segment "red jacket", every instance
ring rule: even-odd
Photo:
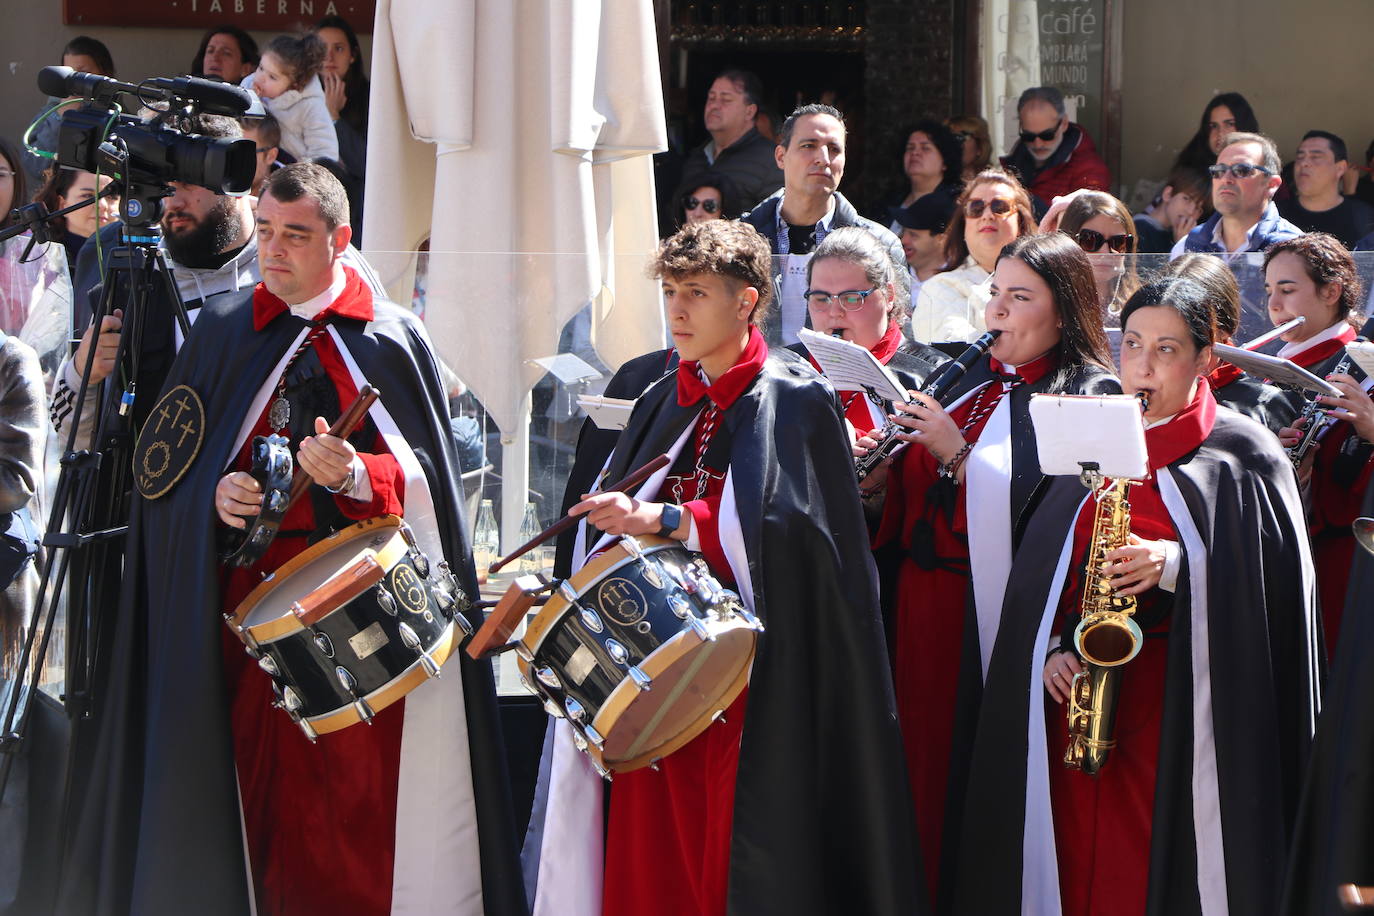
[[[1060,146],[1043,166],[1038,167],[1026,146],[1018,140],[1009,155],[1001,159],[1002,165],[1018,174],[1030,192],[1048,205],[1054,198],[1082,188],[1110,192],[1111,176],[1106,164],[1097,151],[1093,140],[1081,126],[1071,122]]]

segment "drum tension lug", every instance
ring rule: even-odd
[[[724,714],[724,708],[716,711],[712,718],[712,722],[717,722],[721,724],[726,724],[726,718]]]
[[[588,741],[600,750],[604,747],[604,739],[596,729],[589,724],[585,724],[581,726]]]
[[[305,736],[309,739],[312,744],[317,743],[318,735],[310,723],[303,718],[297,722]]]
[[[651,759],[648,765],[651,770],[655,772],[661,772],[661,764],[662,758],[656,758]]]
[[[628,673],[636,687],[642,691],[647,691],[651,690],[652,679],[637,666],[632,665],[627,668]]]
[[[688,622],[692,629],[703,642],[710,641],[714,642],[716,638],[715,634],[706,625],[700,618],[694,615],[688,618]]]
[[[356,698],[353,705],[355,711],[358,715],[361,721],[370,726],[375,715],[369,704],[363,698]]]

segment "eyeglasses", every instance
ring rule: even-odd
[[[1099,253],[1105,244],[1112,252],[1119,254],[1125,253],[1134,237],[1130,234],[1122,234],[1107,236],[1094,230],[1084,228],[1079,230],[1073,237],[1084,251],[1088,253]]]
[[[1270,176],[1275,175],[1273,171],[1262,166],[1243,163],[1222,164],[1218,163],[1209,167],[1208,171],[1213,179],[1223,179],[1229,174],[1240,180],[1248,179],[1258,172]]]
[[[708,214],[716,214],[720,207],[718,200],[708,199],[701,200],[693,196],[688,196],[683,199],[684,210],[690,212],[700,207]]]
[[[1019,136],[1022,142],[1028,144],[1037,139],[1047,142],[1053,140],[1058,133],[1060,125],[1054,127],[1038,133],[1024,130],[1020,131]]]
[[[1000,198],[996,198],[990,201],[986,201],[979,199],[970,199],[966,201],[964,208],[966,216],[971,219],[976,219],[982,216],[985,210],[990,210],[993,216],[1000,219],[1005,219],[1016,210],[1012,201]]]
[[[845,311],[855,311],[863,306],[868,296],[877,290],[877,286],[864,290],[849,290],[832,294],[824,291],[807,290],[802,294],[810,307],[819,310],[828,309],[832,302],[838,302]]]

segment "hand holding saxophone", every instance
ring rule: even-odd
[[[1069,699],[1071,686],[1075,675],[1083,671],[1083,664],[1073,651],[1059,650],[1051,653],[1047,659],[1042,676],[1046,689],[1055,702],[1063,704]]]
[[[1147,541],[1132,533],[1126,546],[1111,550],[1106,556],[1108,561],[1101,571],[1111,576],[1115,593],[1123,595],[1139,595],[1158,585],[1161,580],[1168,555],[1167,541]]]

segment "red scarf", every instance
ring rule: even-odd
[[[1057,352],[1053,350],[1021,366],[1014,367],[1014,371],[1009,371],[1010,367],[995,358],[990,357],[990,367],[993,372],[1007,379],[1013,376],[1018,377],[1026,384],[1034,384],[1057,368],[1059,361]]]
[[[1305,369],[1317,364],[1340,352],[1345,346],[1356,338],[1357,330],[1347,324],[1338,336],[1287,357],[1296,364]]]
[[[698,402],[703,396],[708,397],[715,406],[722,410],[728,409],[748,388],[761,370],[768,353],[767,343],[757,328],[751,326],[749,340],[736,363],[718,379],[708,385],[699,376],[699,361],[681,361],[678,366],[677,375],[678,402],[680,406],[689,406]]]
[[[1208,384],[1198,384],[1193,400],[1168,422],[1145,430],[1149,466],[1152,473],[1178,460],[1192,451],[1206,439],[1213,429],[1217,410],[1217,403]]]
[[[346,284],[340,296],[315,318],[316,324],[327,315],[369,321],[374,319],[373,292],[361,279],[354,269],[345,266]],[[289,305],[268,290],[261,281],[255,288],[253,296],[254,330],[260,331],[280,315],[289,311]]]
[[[1223,362],[1204,378],[1212,391],[1217,391],[1233,383],[1246,374],[1243,369],[1233,364]]]

